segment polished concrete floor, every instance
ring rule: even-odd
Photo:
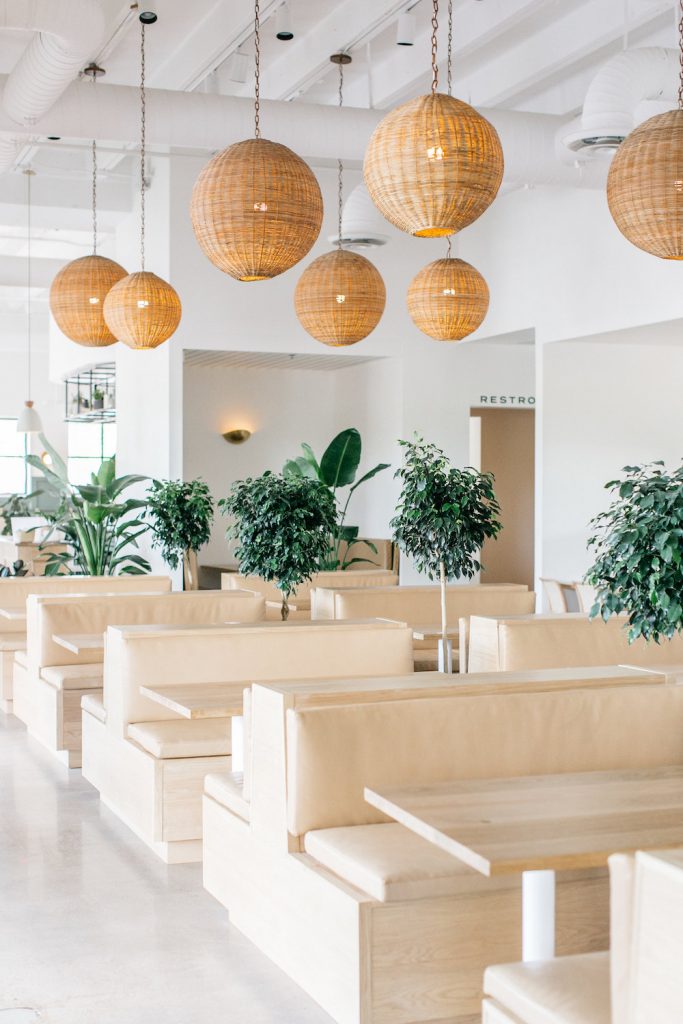
[[[230,927],[227,912],[202,889],[200,865],[165,866],[109,812],[100,806],[96,792],[82,779],[80,771],[64,768],[28,736],[15,718],[0,713],[0,1024],[222,1024],[330,1024],[331,1019],[236,930]]]

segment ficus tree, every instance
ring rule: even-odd
[[[626,613],[628,617],[628,635],[630,643],[639,637],[658,642],[683,631],[683,464],[671,472],[659,461],[648,464],[623,467],[623,478],[610,481],[604,486],[614,495],[611,504],[590,522],[594,532],[587,543],[595,556],[595,562],[586,575],[586,582],[596,588],[596,601],[590,612],[591,617],[601,616],[606,622],[613,614]]]
[[[197,573],[196,554],[210,539],[214,513],[214,504],[208,485],[200,479],[191,481],[171,480],[154,480],[147,493],[147,512],[153,533],[152,546],[160,549],[165,562],[174,569],[183,561],[185,589],[197,589]]]
[[[403,484],[396,512],[391,524],[395,541],[403,552],[414,560],[417,570],[440,582],[442,638],[447,639],[446,587],[448,579],[471,578],[481,569],[479,554],[485,540],[496,537],[502,527],[499,519],[500,509],[494,493],[492,474],[479,472],[472,468],[460,469],[452,465],[442,450],[416,435],[413,441],[399,441],[404,453],[403,463],[395,475]]]
[[[238,541],[235,553],[242,573],[255,575],[276,585],[282,594],[281,618],[287,620],[289,613],[288,600],[297,587],[311,579],[328,550],[330,535],[336,523],[335,499],[329,489],[317,481],[303,477],[295,478],[278,475],[267,471],[262,476],[234,482],[228,496],[218,503],[221,512],[233,520],[227,530],[228,538]]]

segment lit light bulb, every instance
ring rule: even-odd
[[[266,202],[255,202],[254,205],[254,210],[258,212],[265,212],[268,210],[268,206]]]
[[[680,192],[683,191],[683,180],[678,179],[673,182],[674,189],[678,191]]]
[[[444,156],[444,149],[440,146],[432,146],[427,149],[427,158],[431,160],[443,160]]]
[[[137,307],[141,309],[149,306],[149,302],[150,301],[141,299],[137,301]]]
[[[456,293],[454,288],[444,288],[443,291],[443,295],[455,296]]]
[[[337,294],[336,297],[336,301],[339,305],[344,303],[346,299],[346,295],[344,294]]]
[[[99,302],[99,298],[95,296],[91,296],[89,299],[89,303],[92,305],[97,305]]]

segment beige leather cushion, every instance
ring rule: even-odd
[[[106,722],[106,711],[101,697],[94,694],[86,694],[81,699],[81,705],[82,711],[92,716],[102,722]]]
[[[14,659],[16,664],[24,668],[28,668],[28,655],[26,650],[19,650],[15,652]]]
[[[206,795],[210,797],[233,813],[244,820],[249,822],[250,812],[250,802],[244,798],[242,773],[235,773],[223,772],[221,773],[211,773],[206,776],[204,790]]]
[[[30,657],[38,667],[93,662],[93,651],[85,651],[79,656],[54,642],[53,635],[102,633],[111,625],[163,624],[168,625],[223,624],[227,622],[252,622],[264,619],[265,610],[263,597],[244,591],[197,591],[166,594],[123,594],[32,597],[28,632]]]
[[[72,690],[101,687],[103,683],[103,667],[101,663],[85,664],[49,667],[42,670],[40,674],[41,678],[57,689]]]
[[[407,622],[412,625],[427,624],[440,622],[440,588],[436,586],[408,586],[358,590],[338,589],[335,594],[334,617],[338,619],[354,619],[378,617],[389,618]],[[447,587],[447,613],[451,623],[456,624],[461,616],[521,614],[532,612],[535,606],[535,595],[522,585],[465,585]],[[316,606],[311,613],[316,618]]]
[[[13,652],[26,650],[26,633],[18,633],[16,634],[3,634],[0,638],[0,652]]]
[[[520,883],[513,877],[493,880],[485,877],[399,824],[389,823],[309,831],[304,838],[304,850],[338,876],[380,901],[390,901],[447,896],[494,888],[509,888]]]
[[[683,764],[683,687],[670,685],[634,686],[517,694],[461,695],[379,703],[310,708],[287,712],[287,780],[289,832],[297,836],[313,830],[386,821],[385,817],[365,802],[362,789],[462,779]]]
[[[635,859],[633,855],[617,854],[609,857],[610,885],[610,930],[612,1017],[615,1022],[626,1021],[628,1012],[634,907],[635,873]]]
[[[500,668],[504,670],[591,665],[629,664],[636,665],[662,665],[683,663],[683,635],[660,644],[646,643],[641,639],[629,645],[623,617],[614,617],[606,623],[600,619],[590,620],[584,615],[570,615],[557,618],[501,623],[499,627]]]
[[[231,753],[230,728],[230,719],[181,720],[141,723],[128,725],[127,737],[136,742],[155,757],[162,759],[227,755]]]
[[[609,952],[600,952],[575,956],[567,956],[548,961],[502,965],[487,968],[484,977],[484,992],[526,1024],[611,1024],[609,978]],[[614,1018],[614,1024],[627,1024],[623,1018]]]
[[[109,720],[122,724],[178,718],[174,713],[140,695],[140,685],[165,686],[179,683],[260,681],[286,678],[309,679],[352,676],[405,675],[413,672],[411,632],[408,628],[389,624],[318,624],[301,623],[290,626],[214,627],[175,630],[156,634],[152,631],[127,632],[112,626],[108,632],[104,687]]]

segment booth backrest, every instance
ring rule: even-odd
[[[378,789],[407,784],[426,784],[458,779],[487,778],[683,764],[683,686],[667,684],[475,696],[457,696],[305,709],[287,712],[287,813],[289,833],[298,837],[309,830],[379,822],[387,819],[363,800],[364,786]]]
[[[53,635],[102,633],[111,625],[165,624],[170,625],[222,625],[232,622],[257,622],[265,618],[265,602],[262,596],[246,591],[196,591],[162,594],[111,594],[107,595],[33,596],[28,600],[27,649],[29,664],[33,670],[56,665],[88,663],[98,660],[90,650],[77,655],[54,642]]]
[[[145,592],[152,593],[168,593],[171,588],[171,579],[166,576],[141,575],[134,576],[101,577],[67,576],[50,577],[40,576],[0,578],[0,607],[24,611],[27,599],[30,595],[65,595],[73,593]],[[20,620],[10,620],[0,616],[0,633],[25,633],[26,624]]]
[[[683,973],[680,968],[683,957],[683,851],[673,850],[654,853],[638,852],[636,857],[632,957],[630,976],[630,1011],[626,1017],[620,1018],[613,1012],[613,1023],[620,1024],[621,1018],[632,1024],[679,1024],[683,1017]]]
[[[330,589],[315,588],[312,599],[312,619],[353,619],[375,617],[396,619],[414,625],[440,622],[440,587],[431,586],[416,586],[383,587],[365,591],[344,588]],[[447,612],[452,624],[456,624],[459,618],[476,614],[523,614],[533,611],[536,597],[522,584],[455,585],[447,588]]]
[[[302,585],[291,598],[291,601],[300,603],[310,602],[312,589],[320,586],[327,587],[346,585],[355,589],[381,587],[387,586],[394,587],[398,586],[398,576],[386,569],[366,569],[354,571],[351,577],[347,571],[320,572],[314,575],[311,581]],[[260,593],[269,601],[281,601],[282,595],[273,582],[269,583],[255,576],[247,576],[237,573],[222,573],[222,589],[246,589]]]
[[[190,628],[109,627],[104,668],[104,699],[108,722],[123,729],[128,723],[177,718],[175,713],[140,695],[140,685],[167,686],[205,682],[252,682],[261,680],[291,678],[303,679],[347,676],[406,675],[413,670],[412,635],[408,628],[397,623],[319,624],[302,622],[294,624],[271,623],[267,625]]]
[[[474,672],[591,665],[627,664],[649,666],[683,664],[683,635],[660,644],[648,643],[640,639],[629,645],[625,617],[613,617],[605,623],[602,619],[589,620],[584,613],[543,615],[514,618],[471,617],[470,622],[468,669]]]

